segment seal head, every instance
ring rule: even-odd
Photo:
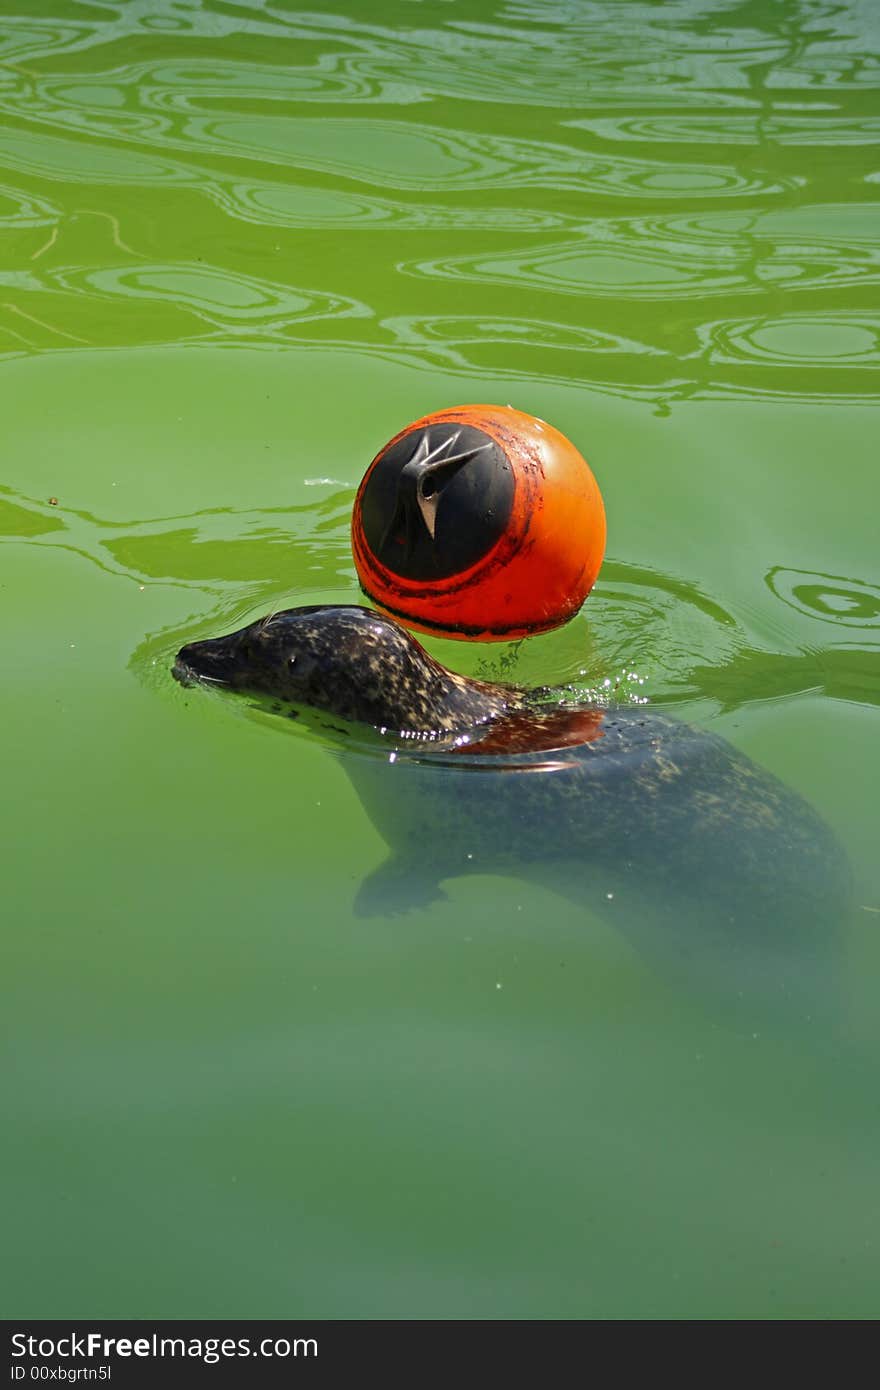
[[[342,719],[426,738],[484,724],[504,713],[524,707],[524,700],[519,691],[463,678],[441,666],[397,622],[364,607],[318,605],[271,614],[227,636],[194,642],[180,649],[172,672],[183,685],[198,681],[265,695],[287,702],[329,712]]]

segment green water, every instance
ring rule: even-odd
[[[880,9],[869,0],[672,0],[668,3],[404,0],[300,11],[290,0],[7,0],[0,18],[0,502],[3,723],[5,1277],[1,1305],[6,1316],[875,1317],[879,1311],[880,894],[875,803],[880,774],[877,385],[880,263]],[[511,648],[432,644],[461,670],[591,687],[634,671],[652,700],[721,733],[811,799],[848,848],[856,886],[853,913],[837,924],[844,960],[842,1019],[832,1034],[803,1018],[756,1030],[697,991],[676,990],[586,910],[525,878],[461,877],[429,911],[361,921],[351,911],[358,885],[386,853],[332,750],[299,729],[280,729],[171,682],[168,657],[183,640],[289,604],[358,597],[346,534],[353,490],[374,452],[412,417],[464,400],[508,402],[553,421],[591,460],[609,509],[609,558],[582,615],[564,631]]]

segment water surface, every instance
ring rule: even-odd
[[[0,592],[5,650],[3,839],[6,958],[8,1316],[876,1317],[880,906],[877,835],[880,578],[877,568],[877,383],[880,262],[880,11],[868,0],[682,0],[661,4],[393,0],[320,12],[285,3],[20,1],[0,17],[0,383],[4,428],[0,500]],[[582,615],[561,632],[513,646],[431,643],[443,660],[471,673],[649,699],[722,734],[808,797],[841,838],[853,862],[855,908],[835,925],[844,963],[836,1028],[782,1011],[764,1027],[710,994],[674,989],[593,914],[536,882],[477,873],[448,882],[447,899],[412,914],[358,920],[351,907],[386,850],[327,744],[175,687],[168,657],[180,642],[294,603],[359,600],[346,533],[354,488],[375,451],[410,418],[466,400],[507,402],[551,420],[581,446],[599,478],[609,514],[609,556]]]

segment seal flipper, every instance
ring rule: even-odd
[[[356,894],[353,907],[355,915],[362,918],[382,916],[399,916],[416,909],[423,909],[435,902],[447,900],[447,895],[439,886],[438,877],[408,856],[392,854],[375,870],[364,878]]]

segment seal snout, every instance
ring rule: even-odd
[[[211,681],[228,685],[232,682],[235,666],[235,648],[228,637],[193,642],[182,647],[177,654],[172,671],[173,676],[182,684],[189,685],[199,681]]]

